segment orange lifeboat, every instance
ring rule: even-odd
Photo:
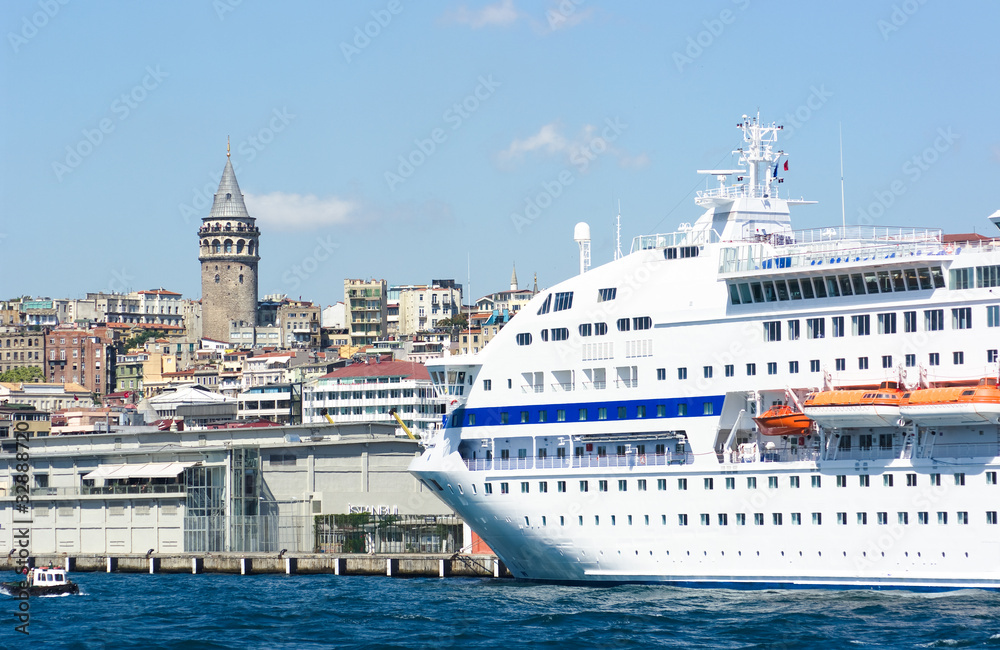
[[[856,427],[875,427],[896,426],[900,415],[900,404],[903,394],[897,382],[884,382],[877,388],[821,391],[808,395],[803,405],[803,413],[822,426],[835,428]]]
[[[1000,389],[995,378],[983,378],[976,386],[962,386],[935,388],[913,391],[905,394],[900,404],[900,415],[920,426],[949,426],[1000,423]]]
[[[807,434],[813,422],[801,412],[793,410],[790,406],[783,404],[773,406],[760,416],[753,419],[763,435],[771,436],[802,435]]]

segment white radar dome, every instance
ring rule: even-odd
[[[574,240],[578,242],[590,240],[591,238],[589,225],[585,222],[578,222],[574,229]]]

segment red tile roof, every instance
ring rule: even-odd
[[[156,290],[146,290],[137,292],[140,294],[165,295],[181,296],[182,294],[165,290],[161,288]]]
[[[420,363],[404,361],[384,361],[379,363],[372,362],[368,363],[357,363],[336,369],[321,378],[340,379],[362,377],[378,377],[399,376],[412,379],[430,379],[426,366]]]

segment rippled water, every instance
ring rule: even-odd
[[[1000,647],[1000,593],[965,591],[930,594],[894,591],[773,590],[749,591],[643,586],[600,588],[559,586],[484,579],[406,579],[377,577],[176,575],[82,573],[75,576],[86,594],[79,596],[31,599],[30,637],[14,632],[15,600],[0,600],[0,647],[119,648],[230,648],[241,647],[294,648],[345,647],[424,648],[605,647],[820,648],[867,647]]]

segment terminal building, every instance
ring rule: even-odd
[[[18,512],[15,496],[15,440],[0,440],[3,454],[10,459],[0,471],[0,554],[14,550],[14,529],[30,526],[31,554],[105,554],[211,552],[311,552],[325,545],[319,539],[324,520],[352,513],[371,513],[423,521],[440,517],[451,519],[453,512],[406,470],[420,448],[415,441],[397,435],[394,425],[371,424],[321,424],[259,428],[225,428],[157,431],[147,427],[124,427],[110,433],[40,437],[30,439],[29,513]]]

